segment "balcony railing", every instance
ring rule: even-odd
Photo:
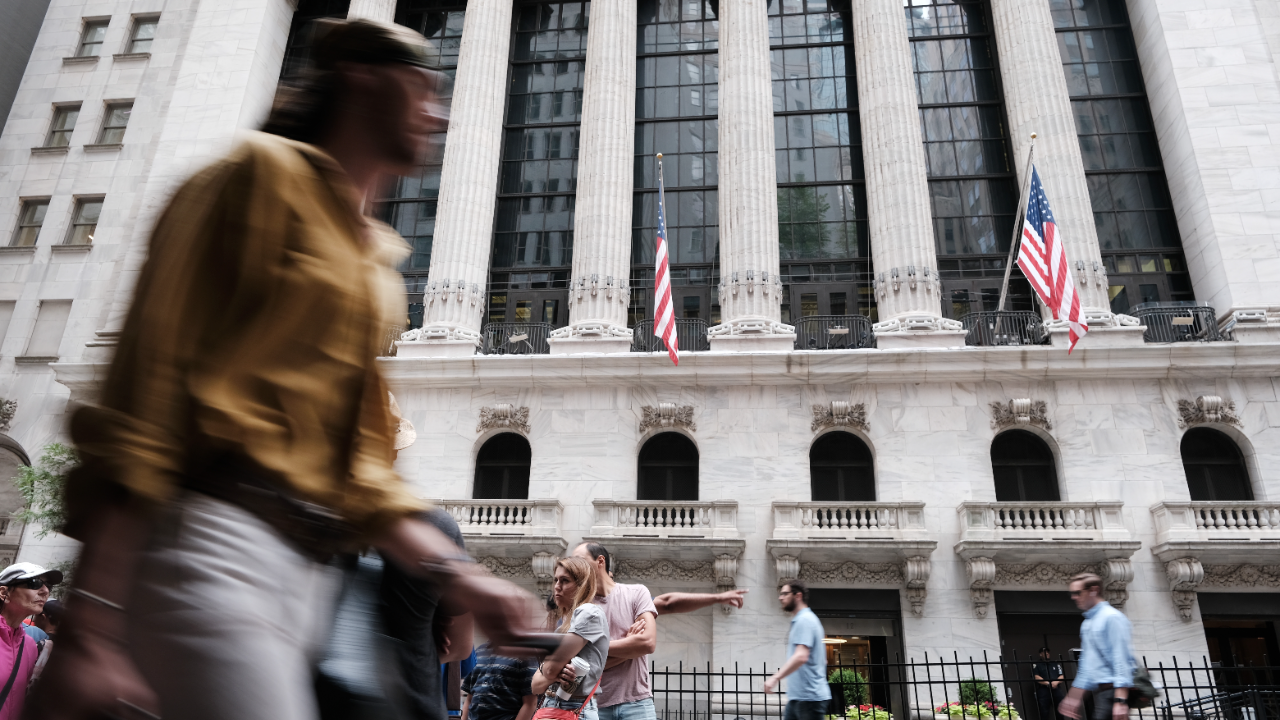
[[[1168,502],[1156,504],[1151,508],[1157,531],[1157,544],[1182,541],[1263,540],[1280,540],[1280,504],[1262,502],[1194,501],[1190,502]]]
[[[965,345],[974,346],[1015,346],[1047,344],[1050,340],[1050,335],[1039,314],[1031,311],[985,311],[966,314],[960,320],[967,332]]]
[[[684,352],[708,351],[710,347],[707,332],[707,323],[700,319],[676,319],[676,334],[679,351]],[[662,340],[653,334],[653,320],[645,320],[638,323],[633,330],[632,352],[665,352],[667,348]]]
[[[534,500],[435,500],[436,504],[450,514],[459,525],[462,532],[469,535],[505,536],[560,536],[563,507],[559,500],[547,499]]]
[[[487,355],[514,355],[549,354],[550,350],[548,339],[554,327],[549,323],[536,323],[503,322],[486,324],[482,330],[483,342],[483,353]]]
[[[1132,315],[1145,326],[1144,341],[1150,343],[1194,342],[1222,341],[1228,339],[1219,332],[1215,309],[1206,305],[1192,304],[1163,303],[1144,303],[1137,306],[1132,310]]]
[[[713,501],[709,502],[691,501],[630,501],[594,500],[595,517],[591,531],[592,536],[710,538],[738,538],[737,518],[738,503],[734,501]]]
[[[1107,540],[1128,541],[1131,535],[1123,522],[1121,511],[1123,505],[1120,501],[1078,502],[1043,501],[1039,502],[963,502],[958,509],[961,519],[961,540],[993,540],[997,541],[1018,540]]]
[[[773,502],[774,538],[827,539],[897,537],[924,533],[924,503],[912,502]]]
[[[875,347],[875,339],[870,318],[860,315],[814,315],[800,318],[796,324],[796,338],[795,349],[800,350],[821,350],[866,348]]]

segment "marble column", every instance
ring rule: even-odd
[[[708,330],[713,350],[792,350],[795,328],[781,323],[776,171],[773,129],[773,106],[767,6],[765,0],[736,0],[720,3],[719,144],[719,226],[721,266],[719,292],[722,323]]]
[[[900,0],[861,0],[854,4],[853,24],[866,185],[871,249],[880,322],[874,327],[881,349],[898,345],[957,346],[965,344],[959,322],[941,317],[940,285],[924,148],[916,96],[910,43]]]
[[[351,0],[347,19],[365,19],[389,23],[394,23],[397,0]]]
[[[587,46],[575,209],[573,261],[569,299],[569,326],[555,331],[550,341],[551,353],[586,352],[630,352],[632,333],[627,327],[631,246],[635,119],[636,55],[634,48],[637,10],[636,0],[593,0]]]
[[[424,295],[424,327],[406,333],[399,347],[399,356],[444,356],[473,354],[481,339],[480,332],[491,248],[499,169],[509,52],[509,36],[513,10],[511,0],[470,0],[465,18],[442,172],[427,289]]]
[[[1109,309],[1108,288],[1071,105],[1049,5],[1042,0],[992,0],[991,4],[1005,97],[1005,102],[1020,189],[1026,184],[1026,160],[1032,132],[1036,134],[1034,161],[1051,204],[1075,279],[1078,293],[1091,330],[1118,324]]]

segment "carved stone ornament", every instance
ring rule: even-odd
[[[1241,420],[1237,414],[1234,402],[1217,396],[1199,396],[1194,402],[1186,400],[1179,400],[1177,404],[1179,416],[1178,422],[1179,428],[1185,428],[1204,423],[1220,423],[1241,426]]]
[[[1166,563],[1165,569],[1172,593],[1172,598],[1180,617],[1184,621],[1190,621],[1193,615],[1192,611],[1196,600],[1196,588],[1205,580],[1205,569],[1198,559],[1189,557],[1172,560]]]
[[[849,561],[840,563],[827,562],[801,563],[797,579],[810,582],[829,583],[852,583],[894,585],[902,585],[904,581],[901,565],[885,563],[857,563]]]
[[[507,579],[526,579],[532,576],[533,570],[530,560],[526,558],[507,558],[486,556],[478,559],[478,563],[482,565],[495,576]]]
[[[1032,400],[1028,398],[1015,398],[1006,403],[998,402],[991,402],[990,407],[992,412],[991,429],[1001,430],[1022,425],[1033,425],[1048,430],[1052,430],[1052,424],[1048,417],[1047,410],[1047,402],[1040,400]]]
[[[557,556],[547,552],[538,552],[531,557],[531,568],[533,576],[537,582],[539,594],[547,594],[552,588],[554,572]]]
[[[931,564],[929,558],[925,556],[916,556],[907,558],[902,568],[907,587],[906,594],[911,607],[912,614],[916,617],[923,617],[924,611],[924,605],[927,595],[927,583],[931,570]]]
[[[1119,609],[1123,609],[1128,599],[1127,586],[1134,578],[1134,571],[1131,559],[1108,559],[1099,564],[1097,573],[1104,581],[1104,595],[1108,602]]]
[[[835,427],[849,427],[866,432],[870,430],[867,422],[865,405],[861,403],[854,404],[844,401],[832,401],[828,404],[814,404],[812,408],[813,418],[811,426],[811,431]]]
[[[716,570],[714,561],[679,561],[663,559],[655,560],[627,559],[617,559],[615,573],[617,577],[628,580],[667,581],[712,582],[716,580]]]
[[[1086,572],[1099,575],[1103,580],[1103,593],[1107,602],[1122,610],[1128,599],[1127,584],[1133,581],[1134,573],[1130,559],[1110,559],[1098,564],[1075,563],[1059,564],[1040,563],[1032,564],[1000,564],[996,566],[994,580],[989,584],[994,587],[1031,586],[1065,588],[1075,575]]]
[[[717,555],[713,565],[717,588],[717,592],[722,592],[734,589],[736,585],[736,576],[739,565],[739,559],[737,555],[724,553]],[[720,605],[721,613],[727,616],[731,614],[733,608],[728,605]]]
[[[973,605],[975,616],[979,618],[986,618],[993,599],[993,591],[991,587],[996,578],[998,568],[992,559],[984,557],[979,557],[966,560],[966,572],[970,585],[971,601]]]
[[[18,403],[16,400],[4,399],[0,399],[0,431],[8,432],[11,428],[11,423],[16,413]]]
[[[479,423],[475,432],[479,433],[494,429],[511,429],[527,434],[531,430],[528,423],[529,415],[529,407],[515,407],[510,404],[502,403],[489,407],[481,407]]]
[[[662,402],[657,407],[647,406],[641,406],[643,415],[638,429],[642,433],[652,428],[668,428],[681,427],[691,431],[696,431],[696,424],[693,418],[694,406],[678,406],[674,403]]]
[[[1241,565],[1212,565],[1204,568],[1204,577],[1201,586],[1230,587],[1280,588],[1280,565],[1257,565],[1243,564]]]
[[[798,558],[790,555],[782,555],[775,559],[776,570],[779,588],[793,579],[797,579],[800,573],[800,564]]]

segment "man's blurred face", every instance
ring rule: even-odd
[[[443,73],[402,63],[392,63],[370,67],[371,83],[362,88],[358,83],[352,95],[369,109],[371,125],[376,132],[375,140],[381,147],[382,160],[390,165],[389,171],[399,174],[412,174],[424,160],[432,134],[446,132],[448,125],[448,111],[439,99],[449,80]]]

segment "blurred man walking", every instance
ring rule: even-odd
[[[1134,669],[1131,647],[1131,624],[1126,616],[1101,597],[1102,581],[1098,575],[1083,573],[1072,578],[1069,588],[1072,599],[1085,616],[1081,629],[1081,653],[1076,677],[1069,692],[1058,708],[1063,714],[1076,720],[1082,717],[1082,703],[1084,692],[1092,690],[1094,703],[1094,720],[1124,720],[1129,715],[1128,694],[1132,684]]]
[[[801,581],[792,580],[781,588],[779,600],[783,610],[792,614],[788,643],[789,658],[780,669],[764,682],[765,693],[773,693],[782,679],[794,674],[794,678],[786,690],[788,701],[786,706],[784,720],[823,720],[832,696],[827,680],[825,649],[823,643],[825,632],[819,619],[808,606],[808,589]]]

